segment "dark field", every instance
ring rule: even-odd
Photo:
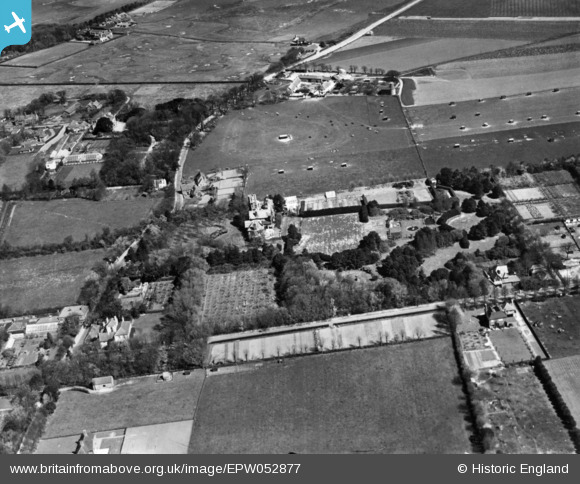
[[[301,195],[348,188],[349,184],[372,185],[397,179],[422,177],[424,174],[398,101],[395,97],[340,96],[317,100],[291,101],[273,106],[264,106],[231,113],[223,119],[196,150],[189,153],[184,169],[184,177],[195,175],[199,169],[205,172],[219,168],[249,166],[248,190],[261,196],[271,193],[282,193],[286,195]],[[280,134],[289,134],[293,139],[285,144],[277,140]]]
[[[577,153],[580,136],[580,123],[567,123],[542,127],[523,128],[496,133],[468,135],[430,141],[419,143],[421,155],[426,167],[429,176],[435,176],[443,167],[458,168],[475,166],[479,168],[487,168],[491,165],[506,166],[511,161],[540,162],[545,158],[552,159]],[[454,148],[455,143],[460,144],[460,148]],[[548,138],[552,138],[554,142],[547,142]],[[524,139],[524,134],[528,135],[528,140]],[[514,142],[508,142],[509,138],[513,138]]]
[[[471,451],[461,406],[463,401],[461,387],[452,383],[457,373],[450,340],[446,337],[401,345],[349,351],[327,355],[285,359],[283,364],[267,363],[262,367],[242,367],[248,371],[226,374],[212,374],[205,383],[194,425],[189,452],[194,453],[382,453],[461,453]]]
[[[534,330],[552,358],[558,358],[576,355],[580,355],[580,325],[578,317],[580,313],[580,296],[567,296],[558,298],[550,298],[542,302],[526,302],[520,305],[531,324],[536,323],[540,326],[534,326]]]

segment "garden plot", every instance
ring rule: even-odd
[[[220,337],[210,344],[210,363],[219,364],[258,360],[296,355],[372,346],[399,342],[408,340],[428,338],[445,334],[445,330],[441,328],[436,316],[437,311],[424,311],[398,316],[369,318],[367,314],[366,320],[358,322],[356,316],[349,317],[349,324],[327,323],[315,323],[279,328],[269,334],[255,337],[232,334]],[[232,337],[226,341],[226,336]]]
[[[518,202],[543,199],[547,198],[541,189],[537,187],[533,187],[531,188],[525,188],[513,189],[505,190],[506,196],[511,202]]]
[[[571,356],[569,357],[544,361],[544,363],[564,400],[576,422],[580,421],[580,356]]]
[[[524,221],[550,219],[556,218],[558,216],[558,212],[555,208],[551,203],[536,203],[534,204],[520,204],[515,206],[518,212]]]
[[[268,308],[275,306],[274,277],[266,268],[249,271],[240,271],[224,274],[218,274],[208,275],[206,284],[202,320],[207,323],[233,321],[242,321],[244,317],[251,317]]]
[[[524,362],[533,360],[533,356],[522,336],[520,332],[517,328],[508,328],[506,329],[490,331],[489,337],[504,364],[508,365],[508,364]]]
[[[321,252],[330,255],[344,250],[357,248],[363,237],[372,231],[376,231],[383,240],[387,240],[386,216],[369,217],[369,223],[360,223],[358,214],[345,214],[316,217],[301,218],[296,220],[299,224],[298,230],[303,234],[299,246],[294,249],[298,252],[306,248],[310,253]],[[291,224],[293,219],[288,219]]]

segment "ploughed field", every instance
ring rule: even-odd
[[[198,407],[189,449],[191,453],[407,453],[468,453],[471,448],[462,409],[463,398],[461,387],[454,383],[457,371],[450,338],[443,337],[398,345],[347,351],[332,354],[284,359],[281,364],[274,362],[221,369],[207,377]]]
[[[300,101],[293,101],[232,112],[222,119],[196,150],[189,153],[184,168],[184,177],[195,175],[199,169],[204,172],[230,167],[247,166],[249,170],[246,191],[262,196],[271,193],[281,193],[285,195],[303,195],[348,188],[351,183],[370,186],[398,179],[418,178],[425,175],[397,99],[393,97],[340,96]],[[289,135],[292,140],[283,142],[278,139],[280,135]]]

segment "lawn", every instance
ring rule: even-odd
[[[5,184],[13,190],[19,190],[25,183],[27,174],[29,173],[35,164],[35,157],[34,153],[26,153],[24,154],[10,155],[6,157],[4,161],[0,163],[0,187]]]
[[[544,363],[548,370],[552,378],[576,422],[580,422],[580,356],[571,356],[569,357],[545,361]]]
[[[512,367],[494,371],[496,376],[486,377],[486,381],[476,389],[476,399],[483,403],[498,443],[498,450],[505,454],[544,454],[548,453],[565,454],[573,453],[574,449],[567,432],[555,412],[541,384],[530,367]]]
[[[461,387],[453,383],[457,373],[450,338],[439,338],[399,345],[348,351],[332,354],[285,359],[282,364],[266,363],[237,373],[213,374],[206,380],[197,413],[190,445],[191,453],[330,453],[468,453],[471,448],[461,405],[463,398]]]
[[[580,354],[580,326],[578,322],[578,314],[580,314],[580,298],[576,296],[566,296],[558,298],[549,298],[542,302],[526,302],[521,305],[522,310],[532,326],[534,331],[552,358],[560,358]]]
[[[184,177],[193,176],[199,170],[206,172],[229,167],[248,166],[249,174],[246,191],[263,196],[271,192],[289,195],[302,195],[349,188],[350,184],[371,186],[393,180],[424,177],[423,171],[403,114],[397,99],[393,97],[340,96],[316,100],[292,101],[273,106],[263,106],[232,112],[222,119],[197,149],[189,152],[184,169]],[[278,141],[279,134],[290,134],[293,139],[286,144]]]
[[[97,277],[91,269],[96,263],[102,261],[106,254],[105,250],[93,250],[91,251],[75,252],[43,256],[19,258],[0,261],[0,305],[10,306],[15,313],[29,313],[38,311],[42,309],[57,308],[76,304],[83,283],[89,276]]]
[[[155,313],[149,313],[143,314],[134,320],[133,327],[135,332],[135,336],[141,337],[146,339],[149,337],[154,336],[159,333],[155,330],[155,326],[159,324],[161,320],[162,313],[157,312]]]
[[[137,226],[140,222],[148,217],[159,200],[154,198],[141,198],[134,200],[107,202],[94,202],[81,199],[69,199],[46,202],[18,202],[10,225],[6,231],[5,241],[14,246],[28,246],[40,244],[62,243],[64,238],[71,236],[76,241],[82,241],[87,234],[91,238],[102,231],[106,226],[112,230]]]
[[[489,332],[489,338],[496,349],[502,360],[506,365],[514,363],[518,363],[532,360],[533,356],[526,344],[520,332],[517,328],[509,328],[505,329],[497,330]]]
[[[472,253],[479,249],[483,252],[492,248],[499,236],[495,237],[491,237],[478,241],[470,241],[470,247],[467,249],[462,249],[457,242],[453,246],[438,249],[433,255],[425,258],[421,267],[427,276],[433,271],[444,266],[444,264],[454,258],[459,253]]]
[[[70,165],[62,167],[58,172],[57,177],[58,182],[64,186],[69,187],[75,179],[89,178],[93,172],[98,175],[103,165],[102,163],[85,163],[87,164]]]
[[[177,373],[172,381],[156,383],[157,376],[136,378],[119,384],[112,393],[98,394],[89,394],[78,391],[64,392],[60,395],[55,413],[49,418],[43,439],[79,434],[84,431],[101,431],[189,420],[193,419],[198,398],[205,376],[205,370],[196,370],[186,377]]]

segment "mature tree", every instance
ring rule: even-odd
[[[93,131],[93,134],[96,135],[103,133],[111,133],[113,130],[114,125],[113,122],[110,118],[106,117],[101,117],[97,122]]]

